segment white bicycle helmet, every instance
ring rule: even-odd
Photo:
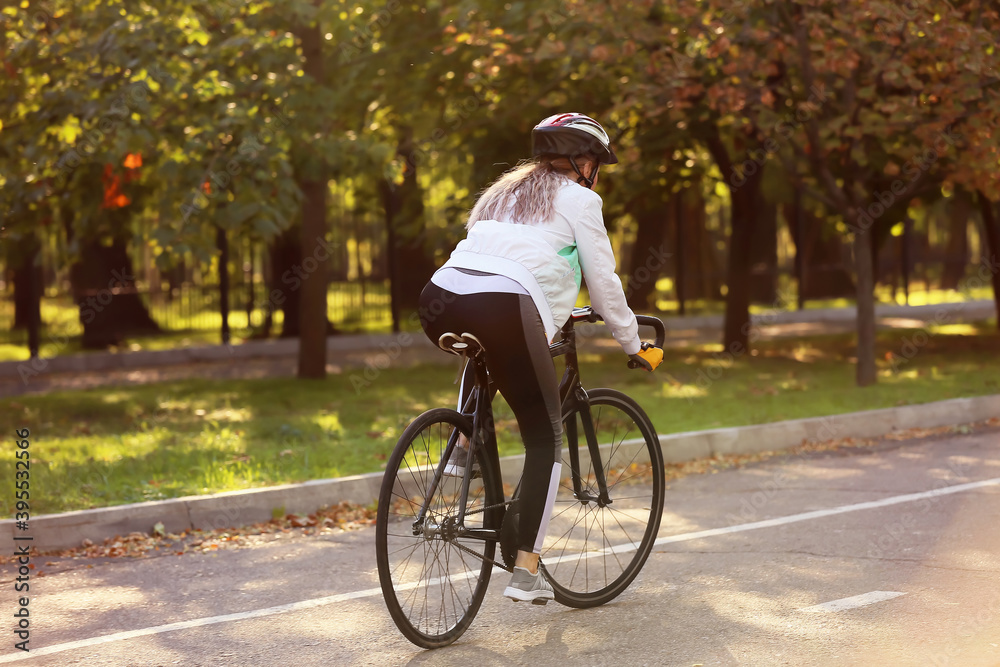
[[[618,160],[611,147],[609,136],[601,125],[593,119],[581,113],[562,113],[548,117],[537,124],[532,131],[532,155],[553,154],[575,157],[587,154],[596,155],[602,164],[616,164]]]
[[[558,155],[567,157],[582,182],[589,188],[593,186],[593,179],[584,176],[576,163],[575,158],[586,155],[594,155],[600,164],[616,164],[618,160],[610,144],[609,136],[601,125],[593,119],[581,113],[570,112],[553,115],[539,122],[532,130],[532,156],[547,155]]]

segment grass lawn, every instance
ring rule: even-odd
[[[420,411],[455,401],[455,364],[389,369],[357,394],[346,373],[315,382],[290,378],[238,381],[197,380],[20,397],[0,403],[0,420],[10,431],[27,427],[31,432],[32,514],[55,512],[379,471],[405,425]],[[718,345],[668,351],[664,365],[652,375],[626,370],[623,354],[586,355],[581,358],[585,387],[612,386],[633,395],[647,410],[660,434],[760,423],[1000,392],[1000,338],[992,326],[952,325],[921,333],[899,330],[879,333],[879,384],[861,390],[854,385],[852,336],[830,336],[756,343],[754,352],[734,361],[720,354]],[[506,454],[520,451],[515,422],[505,404],[496,406]],[[14,479],[14,457],[2,457],[0,477]],[[0,496],[0,513],[11,515],[10,497]]]

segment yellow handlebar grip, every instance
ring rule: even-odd
[[[639,351],[638,355],[647,361],[654,371],[662,362],[663,358],[663,349],[650,345],[648,347],[644,346],[644,348]]]

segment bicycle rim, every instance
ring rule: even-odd
[[[574,607],[589,607],[603,604],[617,597],[635,578],[651,551],[659,526],[664,496],[663,462],[658,440],[644,412],[631,398],[609,388],[588,391],[594,428],[601,451],[601,462],[611,503],[604,505],[592,500],[582,500],[575,495],[569,446],[575,442],[579,456],[579,469],[583,492],[595,497],[599,495],[595,464],[590,455],[582,421],[578,412],[569,413],[564,421],[564,440],[561,452],[563,465],[560,485],[541,555],[547,576],[553,586],[557,602]]]
[[[478,611],[488,586],[496,542],[456,537],[450,530],[458,513],[462,478],[442,476],[436,488],[432,488],[438,466],[453,433],[458,429],[469,438],[472,426],[454,410],[436,409],[423,414],[406,428],[388,462],[379,499],[376,532],[376,554],[380,581],[387,607],[398,628],[412,643],[425,648],[435,648],[452,643],[466,630]],[[471,479],[465,523],[466,528],[499,528],[503,507],[482,511],[485,506],[498,506],[503,502],[501,488],[492,467],[480,460],[481,478]],[[422,507],[429,497],[424,524],[415,525]]]

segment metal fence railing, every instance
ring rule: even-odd
[[[213,334],[221,331],[220,293],[217,285],[196,285],[186,284],[172,290],[155,291],[140,289],[136,292],[148,310],[150,315],[166,334],[181,332],[203,332]],[[337,282],[330,285],[327,298],[329,320],[339,333],[391,331],[389,286],[386,282],[365,283],[351,282]],[[239,339],[250,337],[261,330],[270,310],[272,318],[271,336],[281,333],[283,313],[279,304],[271,302],[266,284],[256,283],[251,290],[247,284],[237,284],[229,290],[229,325],[233,336]],[[78,336],[82,334],[78,305],[70,294],[49,292],[41,300],[42,320],[47,339]],[[27,331],[13,328],[15,309],[12,292],[0,295],[0,345],[27,345]]]

